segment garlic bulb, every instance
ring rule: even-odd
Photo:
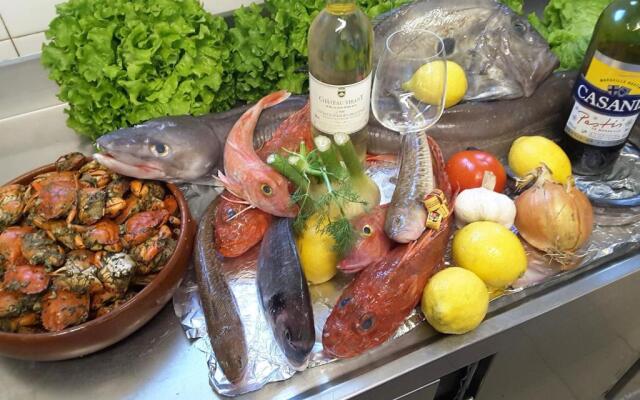
[[[508,228],[513,225],[516,215],[516,207],[513,201],[507,196],[482,187],[462,191],[457,197],[454,208],[457,226],[462,227],[475,221],[490,221],[498,223]]]

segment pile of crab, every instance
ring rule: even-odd
[[[114,173],[93,161],[88,161],[81,153],[74,153],[61,157],[56,163],[56,171],[37,176],[29,185],[13,184],[0,187],[0,331],[27,333],[55,332],[104,315],[125,303],[153,279],[166,263],[176,248],[180,224],[177,201],[162,184],[151,181],[130,180]]]

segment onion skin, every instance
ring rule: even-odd
[[[587,197],[571,183],[564,185],[549,180],[546,173],[542,173],[534,185],[518,197],[515,202],[517,211],[515,225],[524,239],[534,247],[561,261],[568,256],[572,255],[588,241],[593,229],[594,219],[592,206]]]

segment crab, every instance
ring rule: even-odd
[[[52,332],[58,332],[68,327],[77,325],[86,321],[89,317],[90,297],[89,293],[78,293],[68,290],[51,290],[45,294],[43,299],[41,316],[43,325],[46,330]]]
[[[172,230],[167,226],[163,224],[158,233],[132,249],[130,253],[132,257],[137,264],[137,273],[144,275],[155,272],[161,268],[167,261],[174,251],[176,246],[176,242],[172,237]]]
[[[116,293],[120,297],[127,291],[132,278],[136,269],[136,265],[133,259],[127,253],[105,253],[100,259],[100,267],[97,271],[97,276],[104,286],[106,290]]]
[[[94,160],[84,165],[79,169],[80,177],[80,181],[83,186],[98,188],[104,188],[111,182],[113,173],[105,167],[98,163],[98,162]]]
[[[104,217],[107,199],[107,192],[102,189],[91,187],[81,188],[78,194],[78,200],[77,219],[80,224],[85,225],[89,225],[94,224]]]
[[[81,257],[74,257],[68,258],[64,266],[58,269],[54,274],[53,287],[57,290],[65,290],[77,293],[97,293],[103,289],[103,285],[97,276],[97,266],[93,264],[93,256],[85,258]]]
[[[63,171],[61,172],[52,172],[43,174],[36,177],[32,183],[31,186],[35,192],[27,203],[26,209],[34,209],[36,215],[46,220],[61,218],[66,216],[69,223],[75,218],[76,210],[77,194],[79,185],[76,173],[71,171]]]
[[[92,308],[95,312],[95,317],[97,318],[107,314],[126,303],[137,294],[134,292],[127,292],[124,297],[115,300],[110,303],[101,304],[93,302],[93,297],[92,300]]]
[[[82,232],[81,240],[82,238],[81,248],[84,248],[95,251],[104,250],[112,252],[117,252],[121,251],[123,247],[120,241],[119,232],[120,228],[114,221],[105,219],[89,227],[78,227],[78,230]]]
[[[29,312],[12,318],[0,318],[0,331],[14,333],[35,333],[38,331],[34,327],[38,325],[40,321],[39,314],[36,312]]]
[[[26,198],[26,189],[23,185],[17,184],[8,185],[0,187],[0,230],[6,227],[17,223],[21,217],[26,205],[25,196]]]
[[[126,208],[127,204],[126,200],[124,198],[125,194],[129,191],[130,182],[124,178],[120,177],[113,180],[106,187],[107,198],[105,210],[105,214],[110,217],[115,217]]]
[[[81,153],[77,152],[73,152],[62,156],[55,162],[56,169],[58,172],[67,171],[71,171],[79,169],[84,162],[86,161],[86,157]]]
[[[124,232],[123,241],[127,247],[135,246],[141,244],[155,234],[161,226],[168,222],[170,214],[168,210],[162,209],[158,210],[141,212],[135,214],[128,219],[124,225]]]
[[[64,249],[48,236],[44,230],[37,230],[36,232],[26,233],[22,239],[21,248],[22,254],[30,265],[44,265],[50,270],[59,267],[65,263],[65,254]]]
[[[45,267],[41,266],[27,265],[21,265],[15,266],[11,265],[6,270],[3,279],[3,284],[5,288],[25,294],[37,294],[46,290],[49,286],[50,278],[46,271]]]
[[[0,318],[14,317],[19,315],[23,312],[24,306],[24,299],[25,295],[21,293],[9,290],[3,287],[0,287]]]
[[[13,264],[22,262],[23,258],[21,248],[23,239],[25,235],[34,232],[34,228],[27,226],[17,226],[13,227],[10,227],[4,230],[0,235],[0,257],[3,261],[4,264]]]
[[[32,222],[37,227],[45,231],[47,235],[51,239],[59,242],[67,248],[73,250],[80,248],[78,243],[82,244],[82,240],[77,228],[68,224],[63,220],[46,221],[39,217],[35,217]]]

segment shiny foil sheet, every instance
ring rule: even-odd
[[[225,263],[223,271],[236,298],[247,337],[249,365],[244,380],[237,385],[230,384],[219,369],[208,339],[205,322],[192,265],[174,297],[174,308],[188,338],[193,340],[193,345],[208,355],[209,378],[212,388],[220,395],[233,396],[257,390],[270,382],[286,380],[298,372],[290,366],[274,340],[271,329],[262,313],[258,298],[255,278],[259,245],[244,255]],[[596,207],[596,226],[590,242],[573,265],[563,266],[551,262],[532,248],[527,247],[529,262],[528,270],[512,289],[498,296],[499,301],[492,301],[491,310],[495,311],[526,295],[526,289],[545,283],[553,284],[554,279],[588,270],[597,266],[594,262],[604,257],[640,245],[640,208],[622,208]],[[316,340],[306,369],[336,361],[324,354],[321,341],[324,324],[341,293],[352,278],[340,272],[335,278],[324,284],[310,286],[316,331]],[[383,203],[389,202],[393,193],[398,165],[380,163],[370,166],[368,173],[380,185]],[[194,218],[199,219],[206,207],[218,193],[215,189],[186,185],[181,188],[187,197]],[[419,310],[413,310],[393,338],[403,335],[425,321]],[[640,176],[629,176],[629,182],[640,182]],[[444,260],[450,265],[450,250]],[[628,156],[633,158],[633,151],[629,149]],[[640,169],[635,168],[634,174],[640,174]],[[585,183],[588,191],[589,184]]]

